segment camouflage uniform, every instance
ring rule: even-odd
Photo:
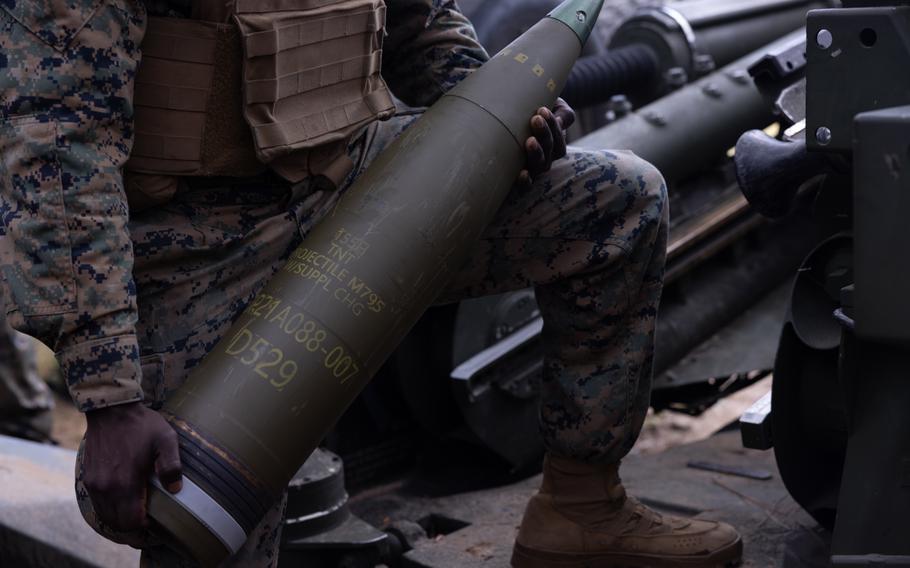
[[[16,132],[20,160],[3,181],[2,206],[38,216],[31,201],[55,189],[79,205],[64,208],[73,264],[66,267],[53,234],[25,231],[15,246],[3,245],[4,265],[12,262],[18,279],[11,282],[20,311],[31,309],[31,317],[19,317],[18,324],[58,333],[58,353],[75,400],[83,410],[144,398],[146,403],[157,407],[183,381],[285,259],[383,148],[417,118],[419,111],[405,111],[388,121],[369,125],[354,138],[347,149],[356,167],[339,189],[331,188],[319,177],[291,186],[271,173],[251,178],[182,178],[180,191],[171,203],[137,213],[130,219],[128,240],[120,179],[111,168],[121,163],[129,148],[129,85],[134,73],[143,12],[134,4],[106,2],[89,24],[106,30],[110,56],[99,49],[81,48],[92,61],[79,71],[63,62],[38,69],[55,77],[59,69],[92,79],[77,86],[69,76],[58,84],[85,90],[74,106],[104,98],[109,106],[65,115],[92,122],[98,137],[88,140],[81,122],[61,123],[63,116],[39,114],[25,123],[40,126]],[[545,367],[540,431],[552,452],[591,461],[617,461],[633,446],[648,404],[654,326],[661,285],[667,222],[666,191],[659,172],[630,153],[571,150],[529,188],[514,190],[457,278],[442,295],[442,301],[534,286],[544,319]],[[410,105],[428,105],[487,58],[453,0],[390,0],[383,72],[395,94]],[[276,508],[250,538],[243,553],[269,561],[278,536]],[[55,127],[58,151],[62,142],[77,147],[71,133],[81,134],[77,160],[61,160],[51,138],[26,154],[37,135]],[[20,30],[3,50],[41,61]],[[35,300],[73,307],[72,311],[36,317]],[[3,106],[7,109],[23,96],[6,83]],[[5,213],[4,228],[11,235],[13,225],[22,221]],[[37,295],[36,286],[61,290],[58,295]],[[58,283],[63,272],[76,279],[69,288]],[[90,506],[81,487],[81,505]],[[54,280],[48,269],[61,269]]]
[[[99,406],[142,400],[135,325],[137,316],[132,247],[127,229],[128,213],[120,171],[130,151],[132,120],[132,88],[145,21],[141,5],[129,0],[4,0],[0,5],[0,209],[0,263],[11,325],[54,348],[75,403],[83,411]]]

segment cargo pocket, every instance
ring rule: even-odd
[[[242,116],[240,35],[235,26],[175,18],[151,17],[142,44],[143,57],[136,80],[135,97],[135,141],[126,170],[139,173],[191,176],[217,176],[248,177],[262,172],[265,168],[254,155],[251,133]],[[132,209],[134,201],[147,202],[146,196],[133,191],[137,188],[127,185],[127,194]]]
[[[0,268],[9,301],[10,323],[17,329],[27,330],[46,342],[56,340],[55,334],[61,323],[61,315],[76,311],[75,279],[70,238],[62,188],[56,123],[42,122],[33,117],[20,117],[0,124],[0,237]]]
[[[309,150],[332,143],[341,150],[354,131],[375,120],[387,118],[394,113],[394,103],[380,72],[386,7],[382,0],[301,0],[293,2],[238,0],[235,18],[241,31],[244,56],[244,115],[252,130],[257,153],[261,161],[273,164],[277,160],[302,150]],[[320,172],[334,173],[335,179],[344,177],[332,161],[345,153],[336,151],[330,159],[318,159]],[[281,163],[279,173],[293,180],[292,164]]]
[[[3,3],[0,8],[10,14],[15,20],[48,45],[61,52],[67,49],[73,40],[79,33],[101,4],[101,0],[76,0],[75,2],[62,0],[12,0]]]

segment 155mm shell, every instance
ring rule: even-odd
[[[150,497],[149,514],[162,530],[204,564],[216,563],[235,550],[283,492],[289,480],[458,269],[502,203],[525,162],[524,142],[530,134],[529,119],[540,106],[552,106],[600,11],[602,0],[568,0],[448,93],[381,154],[306,239],[179,390],[168,400],[163,412],[179,434],[185,489],[173,496],[158,489]]]

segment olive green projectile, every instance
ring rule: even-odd
[[[530,134],[530,118],[539,107],[553,105],[597,18],[603,0],[568,0],[439,100],[411,128],[385,150],[347,192],[333,212],[316,227],[181,388],[168,401],[163,411],[179,434],[186,488],[175,496],[156,494],[150,501],[150,516],[162,529],[206,564],[233,552],[283,492],[290,479],[458,269],[502,203],[525,163],[524,142]]]

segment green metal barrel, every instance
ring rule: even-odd
[[[178,433],[184,469],[184,490],[173,496],[158,489],[149,500],[149,516],[181,547],[205,564],[216,563],[237,549],[268,508],[279,499],[290,479],[459,268],[507,195],[525,161],[524,141],[530,134],[530,118],[539,107],[553,104],[599,13],[603,0],[567,0],[440,100],[378,158],[301,245],[162,410]]]
[[[800,29],[786,35],[681,89],[573,142],[577,146],[584,148],[621,148],[630,150],[657,167],[667,180],[679,180],[704,169],[723,155],[724,151],[733,146],[740,135],[746,130],[768,126],[774,119],[768,103],[761,94],[748,72],[749,67],[766,55],[805,40],[805,29]]]

